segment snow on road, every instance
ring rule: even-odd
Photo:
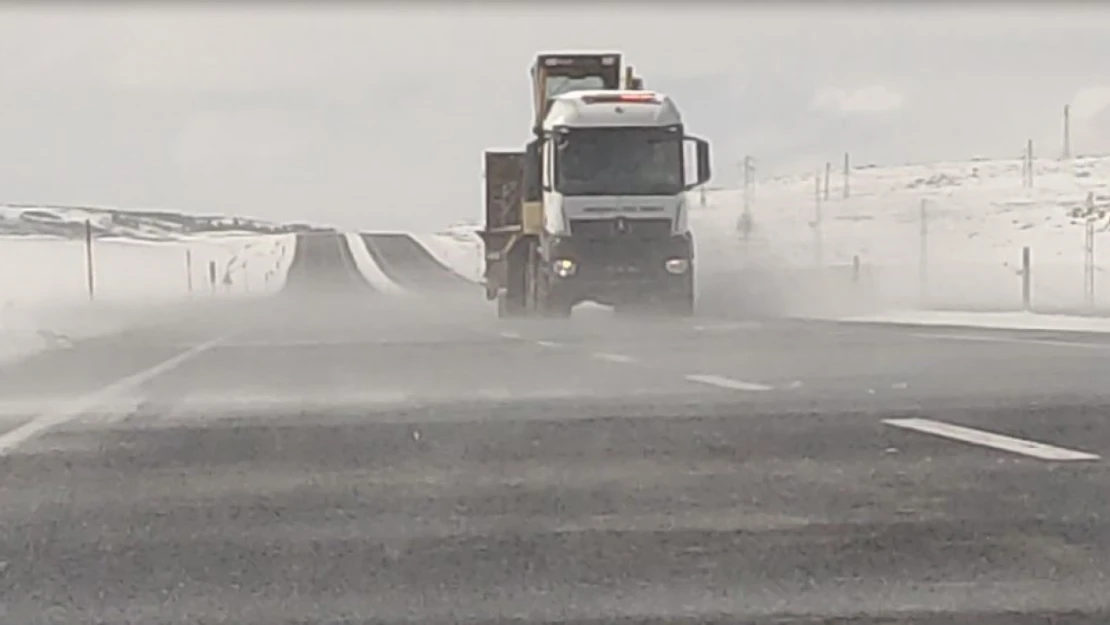
[[[472,229],[457,228],[453,230],[432,234],[413,233],[411,236],[429,252],[432,256],[464,278],[473,282],[480,283],[483,278],[483,249],[481,241]]]
[[[348,247],[359,271],[363,276],[377,291],[392,295],[410,295],[411,293],[388,277],[369,252],[358,233],[346,233],[345,236]]]

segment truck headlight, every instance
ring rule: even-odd
[[[553,270],[556,275],[560,277],[565,278],[572,276],[576,273],[576,264],[573,260],[567,259],[558,259],[553,262]]]
[[[668,273],[677,275],[685,273],[689,268],[689,263],[688,259],[677,258],[673,259],[666,260],[665,267]]]

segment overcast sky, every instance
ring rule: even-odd
[[[1027,5],[978,4],[973,10],[931,9],[924,3],[882,9],[870,2],[818,9],[814,4],[738,4],[563,4],[546,10],[528,3],[424,3],[412,1],[408,10],[386,3],[339,3],[327,6],[251,3],[221,9],[211,2],[175,11],[166,3],[89,6],[46,3],[47,10],[0,6],[0,201],[152,207],[248,215],[284,221],[303,220],[349,228],[430,230],[481,214],[481,153],[485,147],[517,147],[527,139],[531,103],[527,71],[535,52],[586,48],[623,51],[651,87],[670,92],[683,110],[690,131],[712,140],[719,183],[735,183],[742,155],[754,154],[763,172],[814,170],[848,150],[858,164],[1017,155],[1028,137],[1046,154],[1060,152],[1062,105],[1073,103],[1074,146],[1082,152],[1110,151],[1110,10],[1048,3],[1037,13]]]

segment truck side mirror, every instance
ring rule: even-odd
[[[693,181],[687,183],[684,187],[688,190],[701,185],[709,181],[712,175],[710,146],[707,140],[694,137],[686,137],[685,140],[695,143],[696,174]]]
[[[697,162],[698,170],[697,185],[703,184],[709,181],[711,177],[711,160],[710,147],[708,141],[701,139],[696,139],[697,149]]]

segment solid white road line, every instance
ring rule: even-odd
[[[768,391],[773,390],[773,387],[761,384],[736,380],[721,376],[705,374],[690,374],[685,376],[686,380],[732,390],[751,391]]]
[[[228,337],[221,337],[194,346],[148,369],[133,374],[91,393],[60,405],[53,411],[39,415],[19,426],[0,435],[0,455],[5,454],[27,441],[47,430],[72,420],[103,403],[109,401],[116,395],[130,390],[150,380],[179,366],[185,362],[214,347]]]
[[[1099,459],[1098,455],[1062,448],[1040,443],[928,419],[916,418],[907,418],[903,419],[887,419],[882,422],[892,426],[1001,450],[1045,460],[1060,461],[1086,461]]]
[[[595,353],[591,355],[597,359],[617,363],[632,363],[636,360],[628,355],[610,353]]]
[[[693,325],[692,329],[699,332],[706,331],[712,332],[714,331],[725,332],[739,330],[746,330],[759,329],[763,327],[759,322],[734,322],[732,323],[721,323],[701,324]]]

